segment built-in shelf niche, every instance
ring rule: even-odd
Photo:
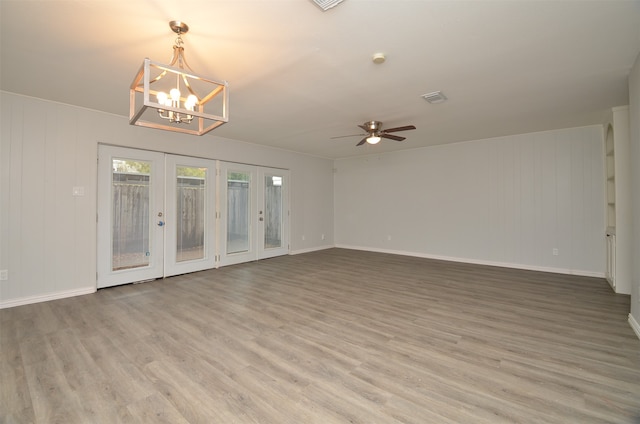
[[[632,266],[633,262],[631,234],[632,234],[631,209],[631,179],[629,106],[620,106],[612,109],[610,121],[606,126],[605,140],[604,146],[606,173],[606,238],[607,260],[606,275],[607,279],[616,293],[630,294],[632,285]]]
[[[616,212],[615,189],[615,161],[614,138],[613,129],[610,125],[607,130],[605,145],[606,151],[606,169],[607,181],[606,185],[607,205],[607,225],[611,228],[615,228],[616,222]]]

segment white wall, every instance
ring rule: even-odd
[[[629,78],[630,106],[629,110],[630,122],[631,164],[632,179],[631,186],[632,203],[631,207],[633,232],[632,249],[633,264],[631,296],[631,313],[629,320],[639,338],[640,336],[640,220],[640,54],[639,54],[631,71]]]
[[[400,253],[420,256],[596,276],[605,276],[605,204],[603,131],[600,125],[490,139],[336,161],[335,186],[335,237],[337,246]],[[558,249],[558,256],[552,254],[554,248]]]
[[[97,146],[99,142],[118,145],[290,169],[292,177],[291,206],[291,248],[293,253],[333,246],[342,246],[464,261],[601,276],[605,268],[605,219],[603,137],[601,125],[497,138],[365,157],[333,161],[211,136],[197,137],[129,126],[126,118],[1,92],[0,153],[0,269],[9,269],[9,280],[0,282],[0,306],[25,300],[34,301],[95,291],[96,255],[96,202]],[[640,67],[637,63],[630,78],[631,108],[632,163],[640,163],[640,150],[638,109],[640,105]],[[640,262],[635,261],[632,314],[640,319]],[[640,253],[639,192],[634,188],[634,258]],[[85,197],[72,197],[73,186],[84,186]],[[634,166],[633,187],[640,187],[638,167]],[[553,247],[559,250],[559,256],[552,256]]]
[[[0,92],[1,109],[0,176],[0,269],[9,271],[9,281],[0,281],[0,307],[78,294],[94,292],[96,285],[96,249],[97,155],[98,143],[104,143],[230,161],[291,169],[291,252],[312,250],[333,245],[333,161],[207,135],[200,137],[130,126],[126,118],[51,102]],[[72,197],[73,186],[85,187],[85,197]]]

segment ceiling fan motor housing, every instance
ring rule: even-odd
[[[369,122],[365,122],[363,126],[367,128],[367,130],[373,133],[379,131],[382,125],[382,122],[378,121],[367,121]]]

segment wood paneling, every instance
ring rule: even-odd
[[[136,422],[211,423],[630,423],[640,416],[640,342],[626,322],[630,297],[612,293],[605,279],[552,274],[341,249],[334,249],[293,256],[288,256],[185,275],[144,284],[115,287],[84,296],[0,310],[1,422],[41,423]]]
[[[575,128],[501,137],[336,161],[335,188],[336,246],[460,260],[594,276],[605,275],[604,163],[601,125]],[[553,255],[553,248],[558,248],[558,255]]]
[[[0,282],[0,307],[36,302],[45,299],[65,297],[94,290],[96,286],[97,255],[96,251],[97,157],[99,143],[181,155],[289,169],[292,177],[291,196],[291,251],[310,250],[333,246],[333,161],[214,136],[213,143],[195,143],[192,136],[130,126],[124,117],[5,92],[0,92],[0,270],[8,270],[8,281]],[[74,186],[84,188],[85,196],[72,196]]]

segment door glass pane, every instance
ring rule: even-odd
[[[229,171],[227,174],[227,253],[237,253],[249,251],[249,244],[250,194],[250,173]]]
[[[205,255],[204,237],[205,231],[206,179],[207,168],[176,166],[176,172],[177,180],[176,185],[177,189],[176,198],[176,223],[177,227],[176,254],[176,261],[179,262],[199,259],[203,259]]]
[[[112,159],[112,206],[113,210],[112,217],[112,270],[114,271],[149,266],[150,262],[150,223],[149,219],[150,181],[150,174],[151,166],[150,162],[121,159]]]
[[[282,247],[282,188],[283,176],[266,175],[265,178],[265,200],[264,245],[265,249],[276,248]]]

